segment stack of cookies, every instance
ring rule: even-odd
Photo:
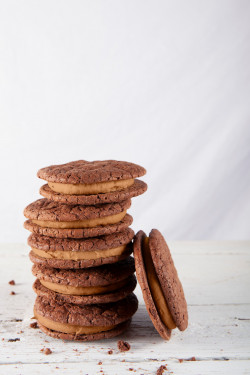
[[[34,202],[25,208],[24,215],[28,219],[23,226],[33,233],[28,237],[28,243],[31,248],[30,258],[33,263],[32,272],[36,278],[33,288],[37,295],[34,308],[34,314],[42,331],[53,337],[64,339],[87,341],[113,337],[125,331],[138,307],[137,297],[133,294],[136,284],[134,259],[130,256],[133,250],[132,243],[134,233],[130,226],[133,219],[127,212],[131,204],[131,198],[146,192],[147,185],[137,178],[146,174],[144,167],[131,163],[111,160],[90,162],[81,160],[61,165],[54,165],[38,170],[38,177],[47,181],[47,185],[41,186],[40,193],[44,198]]]

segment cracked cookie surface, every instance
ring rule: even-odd
[[[131,200],[129,199],[120,202],[105,204],[101,204],[94,206],[73,205],[63,204],[51,201],[45,198],[43,198],[35,201],[28,205],[24,210],[24,216],[29,219],[33,220],[50,221],[65,221],[63,222],[77,221],[100,218],[117,214],[122,212],[128,209],[131,205]]]
[[[80,160],[58,165],[53,165],[40,169],[37,174],[38,177],[50,182],[76,184],[91,184],[100,182],[104,182],[128,179],[133,179],[144,175],[147,172],[144,168],[136,164],[124,161],[109,160],[101,161],[91,161]]]

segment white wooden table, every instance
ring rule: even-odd
[[[168,242],[181,279],[183,283],[189,308],[189,328],[183,333],[175,330],[169,342],[163,341],[155,330],[146,312],[139,287],[136,291],[140,304],[129,331],[120,338],[131,343],[131,350],[121,354],[117,348],[117,338],[99,342],[86,343],[64,342],[47,337],[37,329],[30,328],[33,303],[35,297],[31,287],[33,280],[30,270],[31,264],[27,255],[29,250],[26,245],[18,244],[0,245],[1,265],[0,280],[1,284],[0,315],[1,324],[0,331],[0,375],[47,374],[133,374],[154,374],[162,364],[168,367],[163,374],[250,374],[250,241],[248,242]],[[52,354],[47,356],[39,350],[47,347],[52,350]],[[13,278],[17,284],[13,287],[7,283]],[[16,291],[16,295],[10,295],[11,290]],[[195,357],[196,361],[190,361],[190,357]],[[113,350],[113,354],[109,355],[108,350]],[[8,341],[17,337],[18,341]]]

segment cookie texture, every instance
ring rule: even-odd
[[[57,228],[42,227],[32,222],[32,220],[26,220],[24,223],[24,228],[36,234],[52,237],[61,238],[81,238],[96,237],[106,235],[123,231],[129,227],[133,221],[132,215],[126,214],[124,218],[119,222],[115,224],[111,224],[103,226],[100,226],[89,228],[65,229]]]
[[[130,179],[136,178],[144,175],[147,172],[144,168],[136,164],[123,161],[108,160],[102,161],[91,161],[80,160],[58,165],[53,165],[40,169],[37,174],[38,177],[47,181],[68,184],[89,184],[101,182]]]
[[[38,296],[43,297],[50,300],[52,299],[60,303],[70,303],[78,305],[100,304],[107,303],[115,302],[123,299],[133,292],[137,284],[135,275],[129,276],[126,284],[118,290],[104,294],[90,295],[83,296],[77,295],[72,295],[62,294],[51,290],[42,285],[38,279],[33,283],[33,289]]]
[[[161,287],[162,291],[167,302],[168,307],[172,317],[178,328],[182,331],[186,329],[188,325],[188,316],[187,305],[182,285],[179,279],[171,254],[166,242],[163,236],[157,229],[153,229],[150,233],[149,238],[149,245],[150,251],[154,265]]]
[[[73,270],[66,270],[54,268],[50,268],[39,265],[33,265],[32,270],[33,275],[39,279],[48,282],[57,283],[61,285],[64,285],[76,287],[82,287],[105,286],[121,281],[127,278],[132,275],[135,271],[134,259],[132,257],[128,257],[127,259],[114,264],[107,265],[89,269]]]
[[[131,205],[131,200],[129,199],[117,203],[101,204],[94,206],[70,205],[57,203],[44,198],[35,201],[27,206],[24,210],[24,216],[29,219],[33,220],[52,221],[75,221],[92,219],[104,217],[114,215],[124,211],[128,209]]]
[[[138,301],[135,295],[133,293],[122,300],[112,303],[81,306],[67,303],[59,303],[55,301],[37,296],[34,307],[35,311],[41,316],[56,322],[67,324],[83,326],[109,326],[119,324],[131,318],[137,310],[138,306]]]
[[[90,341],[94,341],[98,340],[107,339],[117,336],[124,332],[129,326],[131,322],[131,319],[128,320],[118,325],[113,329],[108,331],[92,334],[86,335],[80,335],[65,333],[63,333],[51,330],[47,328],[38,322],[39,328],[46,334],[51,337],[64,340],[79,341],[85,342]]]
[[[101,193],[94,195],[67,195],[55,192],[47,185],[49,184],[43,185],[40,189],[40,194],[44,197],[48,199],[60,203],[65,204],[69,204],[92,205],[110,203],[119,202],[138,196],[144,193],[147,189],[147,184],[141,180],[135,179],[134,184],[128,188],[118,191],[106,193]]]
[[[143,297],[148,313],[155,328],[163,339],[169,340],[171,336],[171,330],[166,327],[161,320],[156,307],[153,299],[151,293],[148,283],[143,258],[142,252],[142,248],[143,242],[146,237],[146,235],[143,231],[139,231],[136,235],[134,241],[134,255],[136,271],[137,278],[140,285],[142,291]]]
[[[128,244],[133,238],[134,232],[131,228],[127,228],[127,229],[121,232],[115,233],[109,235],[90,238],[82,239],[69,239],[55,238],[32,233],[28,238],[28,245],[34,248],[46,251],[83,251],[104,250],[119,247],[119,246]]]
[[[30,251],[29,255],[31,262],[47,267],[55,268],[68,269],[77,269],[93,267],[97,267],[103,265],[115,263],[125,259],[130,256],[133,250],[131,245],[121,255],[111,256],[103,258],[92,259],[80,260],[68,260],[52,258],[50,259],[44,258],[37,255],[32,251]]]

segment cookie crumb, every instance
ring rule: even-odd
[[[129,351],[131,347],[129,343],[121,340],[119,341],[118,341],[117,345],[119,350],[122,352]]]
[[[193,357],[191,357],[191,361],[196,361],[196,359],[193,355]]]
[[[15,281],[14,280],[10,280],[12,281],[9,281],[10,286],[11,285],[15,285]]]
[[[113,354],[113,350],[109,350],[108,353],[110,355],[112,355]]]
[[[183,361],[183,359],[178,359],[179,363],[182,363]]]
[[[100,361],[99,360],[98,365],[102,365],[102,362]]]
[[[12,292],[11,290],[10,295],[15,295],[16,294],[13,290]]]
[[[129,371],[133,371],[134,369],[133,368],[129,368]]]
[[[167,367],[165,365],[161,365],[158,369],[156,375],[162,375],[165,370],[167,370]]]
[[[36,329],[39,328],[37,322],[34,322],[30,324],[30,328]]]
[[[52,352],[50,348],[46,348],[44,351],[44,354],[47,355],[51,354]]]
[[[13,342],[20,341],[20,338],[16,338],[12,339],[8,339],[8,342]]]

